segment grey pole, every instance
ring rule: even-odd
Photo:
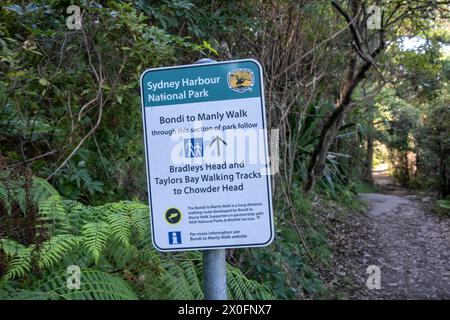
[[[206,300],[227,300],[226,272],[226,266],[225,249],[215,249],[213,250],[203,250],[203,282],[204,296]],[[217,62],[214,59],[204,58],[197,61],[196,64],[209,63]]]
[[[206,300],[227,300],[226,271],[225,249],[215,249],[213,250],[203,250],[203,269],[204,295]]]

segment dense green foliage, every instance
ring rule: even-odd
[[[14,163],[23,160],[24,154],[27,159],[38,157],[33,163],[33,172],[40,176],[49,177],[65,198],[80,199],[89,203],[101,203],[108,200],[128,198],[132,195],[143,195],[141,174],[135,174],[143,170],[142,138],[139,108],[133,107],[139,105],[138,80],[141,72],[146,68],[182,62],[177,58],[185,54],[185,61],[192,61],[204,51],[208,53],[210,46],[206,39],[197,46],[189,36],[174,35],[156,25],[149,27],[148,18],[128,3],[112,2],[107,8],[85,5],[86,11],[82,32],[64,30],[66,16],[61,14],[68,4],[58,1],[52,6],[35,3],[24,9],[25,13],[18,13],[20,5],[3,5],[0,31],[1,43],[2,78],[0,86],[2,92],[1,129],[2,142],[0,151]],[[163,15],[169,8],[160,7],[152,9],[154,14],[174,28],[173,17]],[[180,10],[188,12],[191,5],[183,8],[180,3]],[[105,183],[112,178],[119,183]]]
[[[400,80],[387,84],[376,101],[378,139],[389,148],[395,176],[404,184],[415,187],[438,191],[443,198],[449,195],[450,135],[450,122],[449,113],[450,89],[449,85],[450,75],[450,55],[444,53],[432,37],[419,51],[408,50],[397,53],[397,59],[392,77],[403,77]]]

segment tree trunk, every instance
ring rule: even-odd
[[[318,146],[315,149],[311,158],[308,170],[308,178],[306,183],[304,187],[304,191],[307,192],[311,191],[314,187],[317,180],[321,178],[325,167],[325,164],[328,151],[337,134],[338,131],[345,117],[345,113],[341,112],[340,114],[335,117],[330,117],[325,125],[322,130]]]
[[[368,48],[365,50],[362,45],[362,40],[361,36],[362,32],[367,31],[364,20],[359,19],[358,22],[346,12],[333,0],[332,5],[345,19],[349,25],[349,29],[352,35],[352,46],[356,53],[349,58],[346,72],[342,80],[340,90],[340,96],[336,103],[336,108],[329,117],[325,123],[321,131],[319,142],[312,154],[308,167],[308,175],[307,180],[303,188],[304,193],[310,192],[314,187],[316,182],[322,177],[325,166],[326,157],[330,147],[335,138],[340,127],[344,120],[347,113],[352,110],[355,105],[351,100],[353,92],[356,87],[366,76],[367,71],[374,65],[373,59],[384,50],[385,46],[384,35],[384,29],[379,30],[379,42],[378,47],[370,53]],[[358,15],[359,10],[361,3],[355,0],[351,2],[354,14]]]

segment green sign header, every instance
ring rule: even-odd
[[[257,61],[248,59],[234,62],[222,62],[210,64],[200,64],[158,69],[149,69],[141,76],[141,88],[143,95],[143,102],[145,107],[152,107],[168,105],[193,103],[213,101],[261,97],[261,67]]]

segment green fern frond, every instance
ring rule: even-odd
[[[27,273],[31,270],[31,264],[32,256],[31,258],[33,246],[27,247],[21,246],[15,253],[8,261],[6,271],[3,277],[6,280],[23,277]],[[2,247],[4,249],[3,244]]]
[[[43,201],[38,205],[39,209],[39,213],[41,217],[45,218],[52,221],[52,222],[65,220],[67,214],[62,198],[58,195],[53,195]]]
[[[28,248],[20,244],[15,241],[6,239],[0,239],[0,250],[2,250],[7,257],[7,261],[6,270],[3,277],[3,280],[8,280],[10,279],[23,277],[26,273],[30,271],[31,267],[31,253],[32,247]]]
[[[21,287],[19,282],[14,280],[8,280],[0,278],[0,301],[5,300],[11,299],[20,289],[20,287]]]
[[[67,222],[67,214],[62,198],[58,195],[53,195],[38,204],[40,220],[48,226],[51,226],[50,230],[51,234],[62,233],[67,233],[69,230],[69,225]]]
[[[113,269],[120,269],[127,268],[128,264],[138,256],[140,249],[136,248],[134,245],[130,244],[126,247],[122,246],[124,245],[116,239],[112,239],[108,244],[105,255],[106,255],[114,266]]]
[[[195,261],[187,257],[181,256],[181,257],[169,259],[163,262],[162,266],[165,270],[161,278],[161,282],[164,287],[163,291],[167,299],[172,299],[179,300],[183,299],[194,300],[199,300],[204,298],[202,287],[201,275],[198,269],[198,265]]]
[[[18,204],[22,211],[25,212],[25,206],[26,199],[24,187],[24,181],[23,177],[18,177],[12,175],[11,171],[7,170],[3,170],[0,174],[0,201],[7,210],[8,214],[12,212],[13,204]]]
[[[20,208],[23,213],[26,213],[27,209],[27,195],[26,191],[24,187],[24,179],[21,177],[14,180],[11,180],[9,185],[10,189],[8,190],[12,193],[10,194],[13,198],[13,201],[18,204]]]
[[[163,293],[164,297],[168,299],[203,299],[203,273],[201,261],[202,257],[200,252],[193,251],[188,253],[170,257],[161,263],[165,271],[161,279],[164,288]],[[227,265],[227,288],[229,299],[236,300],[246,300],[261,299],[268,300],[276,298],[267,287],[253,280],[249,279],[237,268]]]
[[[25,246],[13,240],[7,239],[0,239],[0,250],[2,250],[5,254],[7,258],[11,258],[15,256],[20,251],[26,248]]]
[[[253,280],[249,279],[237,268],[229,266],[227,268],[227,283],[228,293],[229,299],[236,300],[252,300],[257,299],[268,300],[275,299],[274,295],[270,291],[267,287]]]
[[[99,207],[84,206],[84,207],[81,213],[81,217],[83,221],[83,223],[96,222],[101,221],[105,221],[106,217],[108,213],[107,211],[103,209],[103,206]]]
[[[39,177],[33,176],[32,180],[33,182],[32,194],[32,198],[35,203],[39,203],[43,201],[49,197],[58,195],[58,193],[56,189],[52,186],[44,179]]]
[[[13,200],[18,203],[22,211],[26,213],[26,194],[24,186],[25,184],[25,180],[23,176],[11,178],[11,172],[5,169],[0,175],[0,200],[10,213],[11,209],[11,201]],[[31,196],[32,202],[36,204],[40,203],[51,196],[57,196],[58,192],[44,179],[37,177],[32,177],[32,181]]]
[[[150,216],[149,207],[145,205],[135,202],[127,202],[127,208],[131,214],[131,222],[134,230],[135,230],[142,236],[147,236],[149,232],[150,220]]]
[[[84,223],[83,215],[86,210],[89,210],[84,206],[80,203],[76,201],[68,200],[63,200],[63,204],[67,213],[67,222],[70,226],[71,233],[78,235],[82,234],[81,233],[81,228]]]
[[[57,235],[46,241],[40,245],[38,250],[39,256],[38,264],[40,268],[46,268],[50,269],[59,263],[64,257],[68,256],[71,251],[79,245],[81,238],[70,234],[63,234],[61,235]]]
[[[130,246],[131,229],[132,225],[131,218],[127,210],[126,211],[126,206],[121,203],[116,203],[106,206],[105,208],[109,213],[106,218],[111,227],[112,235],[115,238],[126,247]]]
[[[80,278],[80,289],[68,289],[68,281],[70,284],[70,275],[64,270],[55,272],[46,277],[38,286],[31,290],[24,290],[20,291],[13,297],[14,299],[35,300],[125,300],[138,300],[137,296],[130,286],[122,279],[118,277],[101,271],[89,269],[81,269]]]
[[[98,263],[101,254],[106,247],[106,245],[110,237],[111,231],[110,225],[107,222],[101,221],[97,222],[93,222],[85,224],[82,228],[83,245],[91,256],[92,256],[96,264]]]
[[[8,213],[10,213],[12,209],[9,197],[8,185],[7,185],[5,180],[1,179],[0,180],[0,203],[4,206]]]

